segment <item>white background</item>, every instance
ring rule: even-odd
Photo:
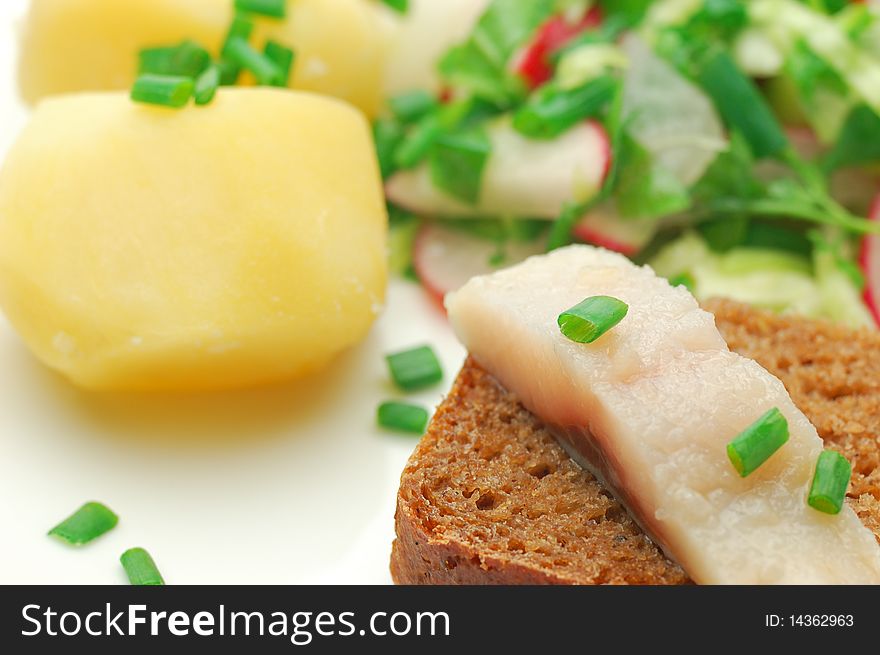
[[[383,432],[374,426],[377,403],[396,394],[388,381],[383,357],[388,351],[428,342],[436,347],[446,367],[446,381],[436,389],[413,398],[433,407],[448,386],[464,357],[441,315],[416,286],[396,281],[390,289],[388,309],[366,342],[340,359],[327,373],[299,384],[251,392],[213,396],[166,398],[97,395],[80,392],[36,362],[0,317],[0,583],[124,584],[126,580],[117,558],[128,547],[141,546],[151,551],[168,584],[225,583],[389,583],[388,562],[393,532],[393,511],[399,475],[416,440]],[[25,0],[0,0],[0,159],[28,117],[17,96],[15,76],[16,28],[25,7]],[[71,548],[46,536],[46,531],[88,499],[103,501],[121,516],[118,528],[81,549]]]

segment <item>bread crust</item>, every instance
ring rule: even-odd
[[[396,538],[392,547],[391,572],[396,584],[691,584],[685,572],[658,549],[595,478],[572,462],[543,425],[474,361],[469,358],[402,473],[395,518]],[[816,426],[826,445],[846,455],[855,469],[847,501],[880,542],[880,333],[867,330],[856,331],[806,319],[782,317],[728,301],[712,301],[706,305],[732,349],[756,360],[785,383],[794,400]]]

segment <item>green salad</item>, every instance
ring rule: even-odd
[[[880,260],[880,221],[872,220],[872,202],[880,189],[880,7],[862,2],[775,0],[686,0],[595,2],[568,0],[493,0],[468,38],[448,51],[437,63],[444,85],[439,95],[416,90],[390,99],[387,113],[373,124],[392,220],[393,266],[398,273],[416,275],[438,298],[471,277],[529,256],[580,241],[606,247],[653,266],[658,273],[690,288],[699,299],[723,295],[759,306],[857,325],[874,325]]]

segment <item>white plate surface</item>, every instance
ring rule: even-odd
[[[391,583],[388,571],[395,497],[400,473],[416,441],[375,428],[375,409],[382,400],[399,396],[388,382],[384,359],[386,352],[424,343],[433,344],[445,366],[446,380],[435,389],[411,398],[433,407],[438,403],[465,356],[440,313],[414,284],[393,282],[386,311],[365,343],[345,355],[327,373],[299,384],[243,393],[177,398],[122,397],[82,393],[35,362],[7,323],[0,317],[0,584],[124,584],[126,580],[117,558],[127,548],[140,545],[151,551],[168,583],[201,584]],[[16,25],[25,7],[24,0],[0,1],[0,159],[27,118],[15,87]],[[72,549],[46,536],[46,531],[86,500],[104,501],[121,516],[118,528],[83,548]]]

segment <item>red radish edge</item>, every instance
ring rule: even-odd
[[[866,235],[863,240],[860,255],[860,265],[865,277],[864,301],[873,315],[876,324],[880,328],[880,280],[873,280],[870,263],[873,255],[878,269],[880,271],[880,235]],[[878,196],[873,203],[869,216],[874,222],[880,222],[880,196]]]
[[[639,248],[632,245],[620,242],[585,225],[579,224],[574,228],[573,233],[577,238],[590,244],[604,248],[624,255],[628,257],[633,257],[638,254]]]
[[[609,135],[602,124],[600,122],[593,120],[587,121],[594,126],[601,136],[603,145],[604,146],[605,162],[601,183],[604,184],[611,170],[613,152],[611,140]]]
[[[424,242],[429,234],[424,224],[416,236],[413,246],[413,268],[421,284],[431,300],[440,311],[445,314],[446,310],[444,303],[445,297],[445,292],[437,287],[430,281],[430,277],[424,269],[423,258],[419,256],[419,252],[424,248]]]
[[[600,24],[602,19],[601,12],[598,6],[593,6],[584,16],[581,20],[575,23],[570,23],[561,16],[556,16],[548,20],[539,30],[533,42],[526,47],[517,61],[515,69],[528,83],[531,88],[537,88],[551,79],[553,73],[549,58],[554,52],[566,44],[583,31]]]

